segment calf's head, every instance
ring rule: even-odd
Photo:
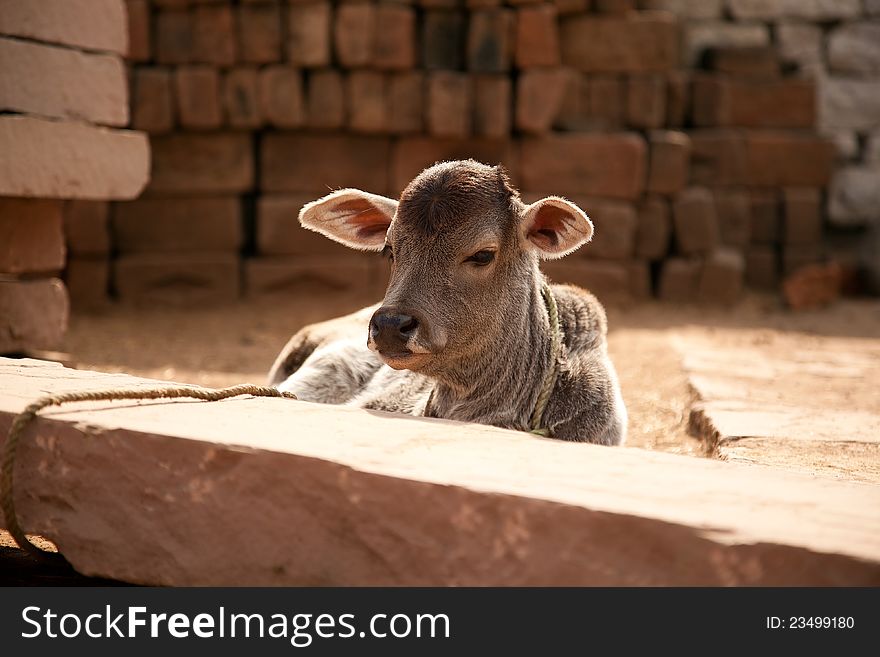
[[[396,200],[353,189],[341,189],[307,205],[300,212],[301,225],[357,250],[383,251],[391,261],[391,276],[383,303],[371,319],[367,344],[392,368],[438,373],[488,348],[501,331],[513,329],[523,319],[536,289],[539,259],[556,259],[573,251],[590,239],[594,227],[584,212],[570,202],[558,197],[548,197],[526,206],[500,167],[491,167],[470,160],[438,163],[417,176]]]

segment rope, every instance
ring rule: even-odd
[[[543,381],[530,422],[531,433],[544,436],[550,436],[549,428],[543,426],[543,416],[558,377],[559,365],[559,360],[562,344],[562,339],[557,302],[549,284],[545,281],[542,285],[541,292],[547,307],[550,327],[550,354],[551,362]]]
[[[275,388],[246,384],[219,389],[192,387],[164,387],[141,389],[112,389],[64,393],[42,397],[29,405],[13,419],[4,447],[0,467],[0,500],[7,529],[19,546],[32,554],[42,556],[51,554],[31,542],[26,536],[18,522],[14,504],[13,478],[16,449],[25,428],[43,408],[72,402],[126,400],[147,400],[165,398],[192,398],[207,401],[217,401],[243,395],[297,399],[294,394],[280,391]]]

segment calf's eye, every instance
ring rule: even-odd
[[[495,259],[495,251],[489,250],[480,250],[465,260],[467,262],[471,262],[477,265],[482,266],[488,265],[490,263]]]

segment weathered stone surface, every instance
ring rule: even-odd
[[[503,73],[509,70],[511,60],[515,51],[515,12],[509,9],[494,9],[473,12],[470,18],[467,37],[467,67],[469,71],[481,73]],[[555,50],[556,63],[558,63],[558,41]]]
[[[127,12],[127,21],[129,42],[126,57],[127,61],[140,62],[145,62],[150,60],[152,56],[151,47],[153,30],[151,16],[151,7],[148,0],[125,0]]]
[[[728,7],[734,18],[738,19],[754,19],[771,20],[784,17],[798,18],[817,21],[850,18],[856,17],[860,14],[861,6],[860,0],[728,0]]]
[[[575,202],[586,211],[594,225],[594,233],[590,242],[576,252],[574,257],[583,256],[592,258],[613,259],[619,260],[631,258],[634,253],[638,219],[635,207],[631,203],[604,200],[596,201],[574,198]]]
[[[721,243],[731,247],[744,248],[749,244],[751,235],[751,205],[748,193],[741,190],[718,189],[714,191],[715,207],[718,221]]]
[[[714,48],[707,53],[709,67],[714,71],[739,78],[778,79],[781,75],[781,69],[779,56],[775,48],[768,46],[762,47],[728,47]]]
[[[822,208],[821,193],[819,189],[811,188],[788,188],[783,191],[784,220],[783,225],[785,243],[790,245],[817,244],[822,240]]]
[[[288,21],[287,46],[287,59],[292,65],[308,68],[326,66],[331,62],[331,38],[332,8],[330,2],[319,2],[306,4],[294,4],[287,8]]]
[[[839,226],[858,226],[877,220],[880,216],[880,167],[861,167],[854,166],[842,168],[836,171],[832,179],[829,191],[829,216],[832,223]]]
[[[722,248],[714,251],[707,256],[704,261],[698,285],[698,298],[701,303],[705,304],[730,306],[738,300],[741,294],[744,280],[745,262],[743,256],[739,251],[728,248]]]
[[[425,168],[439,161],[471,158],[489,165],[503,164],[516,180],[518,165],[515,150],[509,140],[485,138],[463,139],[437,139],[415,136],[397,141],[393,148],[391,170],[391,195],[396,197],[413,178]]]
[[[241,61],[255,64],[274,63],[280,59],[282,38],[282,27],[281,8],[279,4],[248,4],[236,8],[237,48]]]
[[[693,94],[693,117],[696,125],[725,127],[732,126],[765,128],[812,128],[816,121],[815,90],[813,83],[807,80],[778,80],[740,79],[717,76],[698,75],[694,77]]]
[[[448,71],[438,71],[430,74],[427,81],[426,126],[430,134],[439,137],[465,137],[470,134],[472,125],[473,91],[471,78],[464,74]]]
[[[752,288],[767,291],[777,291],[779,279],[779,263],[776,248],[769,246],[759,245],[750,247],[745,251],[746,267],[745,275],[747,285]]]
[[[880,23],[859,22],[841,25],[831,32],[828,41],[828,49],[829,65],[832,70],[848,73],[880,74]]]
[[[803,186],[822,187],[828,183],[833,169],[834,155],[834,147],[829,141],[807,134],[776,132],[751,132],[746,136],[747,168],[748,173],[746,180],[749,185],[765,187],[788,186]]]
[[[474,77],[474,110],[473,125],[474,133],[479,136],[499,138],[509,135],[511,129],[512,83],[511,78],[506,75],[480,75]]]
[[[856,132],[852,130],[834,130],[826,128],[821,132],[824,136],[833,142],[836,153],[836,157],[839,162],[844,161],[851,161],[859,158],[860,152],[859,138]],[[870,149],[867,149],[865,159],[869,160]]]
[[[861,79],[829,77],[821,81],[820,88],[820,125],[834,129],[845,129],[868,130],[880,127],[880,79]]]
[[[127,82],[122,58],[113,55],[84,53],[66,48],[39,44],[0,37],[0,104],[0,109],[49,117],[79,120],[114,126],[125,126],[128,122]]]
[[[677,455],[540,440],[517,432],[284,400],[243,398],[217,403],[155,403],[82,405],[38,419],[18,449],[16,505],[25,528],[54,539],[79,572],[150,584],[526,585],[877,584],[880,579],[880,520],[870,511],[880,505],[878,487]],[[31,361],[2,361],[0,432],[4,435],[12,415],[44,392],[156,385],[145,379],[64,369]],[[396,555],[393,561],[376,561],[376,552]],[[229,526],[248,526],[249,532],[228,532]],[[514,530],[499,520],[517,518]]]
[[[652,260],[662,260],[668,252],[672,230],[669,203],[666,199],[658,196],[647,196],[640,204],[638,210],[638,224],[636,232],[635,253],[637,257]]]
[[[702,263],[699,259],[675,257],[663,260],[659,281],[658,290],[659,298],[664,301],[676,303],[686,303],[695,301],[696,298]]]
[[[306,203],[314,200],[319,192],[311,193],[276,195],[263,195],[258,199],[257,207],[256,239],[258,252],[263,255],[285,255],[314,256],[319,255],[342,256],[352,252],[348,248],[300,225],[298,218],[299,212]]]
[[[666,111],[666,81],[664,76],[654,74],[631,76],[627,79],[626,94],[627,101],[626,118],[627,124],[633,127],[647,129],[662,127],[665,123]]]
[[[646,145],[642,138],[634,134],[583,134],[555,135],[524,139],[520,145],[520,172],[523,188],[530,191],[540,191],[549,193],[632,199],[640,195],[645,185]]]
[[[294,128],[302,126],[306,117],[306,112],[301,71],[291,67],[283,66],[270,66],[260,69],[258,76],[258,94],[261,116],[264,121],[280,128]],[[343,94],[341,78],[339,78],[339,122],[341,125]],[[313,98],[308,99],[317,106],[322,102],[322,90],[316,90]],[[333,111],[321,113],[325,122],[336,118]],[[313,76],[313,84],[321,86],[324,76]]]
[[[240,284],[240,261],[236,254],[184,253],[180,254],[134,254],[121,256],[114,261],[113,281],[118,295],[123,302],[141,305],[171,305],[185,307],[204,304],[216,304],[233,301],[239,296]]]
[[[128,31],[125,6],[123,0],[26,0],[0,0],[0,34],[10,35],[93,50],[111,52],[123,55],[128,51]]]
[[[13,353],[36,349],[52,349],[57,348],[67,328],[69,313],[69,300],[64,284],[57,278],[26,280],[0,280],[0,354]]]
[[[109,203],[102,201],[69,201],[64,204],[63,212],[64,234],[69,254],[75,256],[107,256],[110,251],[109,212]]]
[[[709,252],[714,250],[717,246],[719,241],[719,230],[713,195],[709,189],[698,187],[693,187],[685,190],[676,196],[673,202],[673,215],[676,243],[680,253],[689,255]]]
[[[201,134],[179,134],[155,138],[151,141],[153,160],[150,192],[173,194],[232,192],[246,191],[252,187],[254,178],[253,149],[249,135],[237,133]]]
[[[756,244],[775,245],[781,238],[781,218],[779,194],[777,190],[754,190],[750,193],[751,219],[749,233],[751,242]]]
[[[541,4],[533,7],[524,7],[517,10],[516,15],[516,35],[515,58],[518,69],[524,69],[535,67],[555,67],[560,63],[560,48],[559,44],[557,11],[551,4]],[[510,29],[507,25],[501,29]]]
[[[346,91],[349,112],[348,119],[348,127],[354,132],[369,133],[383,133],[389,128],[390,110],[386,79],[382,73],[376,71],[362,70],[356,70],[349,74],[346,81]]]
[[[110,262],[105,258],[85,258],[75,257],[68,260],[64,277],[70,300],[70,306],[74,312],[91,311],[105,308],[110,302],[109,296]]]
[[[206,65],[180,66],[174,73],[174,85],[178,118],[181,126],[187,129],[202,130],[219,128],[223,121],[219,72],[216,68]]]
[[[339,128],[343,126],[345,118],[345,106],[344,83],[342,76],[338,71],[331,69],[314,71],[309,77],[307,99],[307,110],[308,126],[312,128]]]
[[[237,252],[243,241],[243,230],[240,199],[233,197],[189,198],[155,198],[149,197],[115,205],[112,222],[115,248],[121,253],[210,252]]]
[[[780,22],[776,27],[776,45],[779,53],[784,62],[796,64],[803,70],[808,71],[816,70],[823,64],[823,32],[820,26],[808,23],[798,22]]]
[[[153,134],[163,134],[171,131],[175,124],[175,118],[174,97],[172,89],[172,76],[167,69],[141,66],[136,68],[132,74],[132,127]]]
[[[259,75],[257,69],[241,67],[227,71],[222,82],[222,102],[226,120],[231,127],[243,129],[255,129],[262,126],[262,114],[260,104]]]
[[[388,100],[390,107],[389,129],[395,134],[417,133],[422,131],[424,124],[424,105],[425,99],[423,74],[418,70],[391,74],[388,81]],[[509,117],[506,123],[509,130]]]
[[[677,24],[670,15],[658,14],[634,14],[626,17],[614,16],[599,17],[587,15],[563,18],[560,23],[560,39],[563,64],[584,72],[596,73],[625,72],[660,72],[674,68],[679,59]]]
[[[639,0],[639,9],[665,10],[671,12],[680,18],[693,19],[710,19],[722,17],[724,0]]]
[[[662,194],[675,194],[686,186],[688,179],[691,145],[689,136],[685,132],[667,131],[654,131],[649,133],[650,159],[647,186],[647,191]]]
[[[374,254],[362,254],[343,247],[344,252],[333,255],[310,255],[291,257],[261,257],[246,260],[244,264],[245,293],[249,296],[256,296],[274,294],[290,295],[295,294],[348,291],[358,295],[368,303],[382,297],[387,277],[385,264]]]
[[[694,21],[683,25],[683,44],[682,57],[686,65],[691,66],[697,65],[707,49],[721,47],[756,47],[765,46],[770,43],[770,34],[766,24],[749,22],[737,23],[726,21]]]
[[[262,187],[265,192],[304,192],[325,191],[345,187],[354,187],[381,194],[386,192],[388,185],[388,165],[390,153],[389,139],[371,137],[271,134],[264,137],[261,152]]]
[[[518,129],[524,133],[539,134],[549,131],[557,117],[562,105],[568,79],[568,74],[563,69],[536,69],[522,72],[518,78],[516,87],[516,111],[515,122]]]
[[[64,267],[65,255],[65,245],[62,227],[62,210],[60,201],[10,198],[0,198],[0,274],[18,274],[60,271]]]
[[[386,70],[405,70],[413,68],[416,64],[417,59],[416,40],[416,14],[414,9],[407,7],[390,4],[379,4],[376,9],[375,20],[378,28],[374,37],[372,61],[374,66]]]
[[[0,116],[0,196],[18,196],[52,198],[101,199],[125,199],[137,196],[148,180],[150,155],[150,148],[145,134],[129,131],[113,130],[69,122],[48,121],[30,116]]]

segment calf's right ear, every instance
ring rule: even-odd
[[[320,233],[335,241],[359,250],[380,251],[384,248],[386,232],[396,212],[398,203],[396,200],[354,189],[342,189],[307,204],[300,210],[299,217],[300,223],[306,228]]]

